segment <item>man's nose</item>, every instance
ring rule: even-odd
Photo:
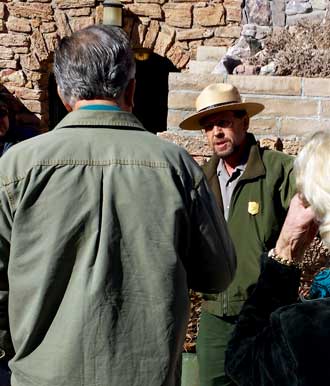
[[[215,124],[213,127],[213,132],[214,136],[218,136],[223,135],[223,129],[222,127]]]

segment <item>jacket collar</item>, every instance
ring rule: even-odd
[[[250,149],[247,163],[246,168],[240,180],[247,180],[252,179],[266,175],[266,170],[264,164],[262,160],[261,155],[262,150],[258,145],[253,134],[249,133],[247,135],[247,145]]]
[[[74,128],[83,127],[98,128],[125,129],[138,130],[145,131],[144,127],[138,119],[131,113],[123,111],[89,110],[76,110],[67,114],[58,124],[54,129],[55,130],[66,128]]]
[[[213,155],[209,161],[202,167],[210,187],[215,197],[217,203],[222,212],[223,212],[223,205],[219,181],[217,175],[217,168],[219,161],[219,157],[215,155]]]

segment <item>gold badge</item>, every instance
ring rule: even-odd
[[[252,201],[248,203],[248,213],[252,215],[254,215],[258,214],[259,210],[259,203],[257,202]]]

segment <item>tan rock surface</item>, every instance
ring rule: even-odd
[[[37,58],[34,54],[29,54],[27,55],[21,55],[20,62],[23,69],[23,70],[26,69],[34,71],[40,70],[40,64]]]
[[[189,62],[190,58],[189,54],[180,47],[176,42],[169,50],[166,55],[169,60],[171,60],[174,65],[179,69],[181,69],[185,67],[188,62]]]
[[[91,13],[91,9],[89,8],[77,8],[75,9],[70,9],[68,12],[68,16],[72,17],[89,16]]]
[[[137,4],[131,4],[127,5],[127,9],[128,9],[133,13],[137,15],[150,17],[152,19],[161,19],[162,17],[162,10],[159,4],[148,4],[141,3]]]
[[[58,28],[58,31],[61,38],[62,38],[66,36],[70,36],[72,32],[66,15],[63,11],[60,10],[56,10],[54,14],[55,21]]]
[[[96,0],[55,0],[55,5],[60,9],[82,8],[89,7],[94,7],[96,4]]]
[[[5,14],[5,5],[4,3],[0,3],[0,19],[3,19]]]
[[[31,25],[29,21],[29,20],[23,18],[19,18],[11,16],[10,16],[6,24],[8,30],[10,31],[19,32],[23,32],[27,33],[31,32]]]
[[[13,49],[5,47],[0,47],[0,59],[4,60],[8,60],[13,59],[14,55]]]
[[[8,47],[17,46],[29,47],[29,40],[27,36],[19,34],[11,34],[4,33],[0,34],[0,45]]]
[[[192,40],[208,38],[212,37],[214,33],[212,29],[200,28],[191,28],[193,29],[182,30],[178,30],[177,35],[177,39],[180,40]]]
[[[163,7],[165,14],[165,20],[168,25],[176,27],[186,28],[190,28],[192,24],[192,4],[182,4],[168,3]]]
[[[58,42],[58,37],[56,32],[52,33],[48,33],[43,34],[43,35],[48,52],[52,52],[56,49]]]
[[[70,25],[73,32],[75,32],[82,29],[95,24],[95,20],[93,16],[89,16],[87,17],[80,17],[74,18],[70,20]]]
[[[200,8],[195,8],[194,13],[194,22],[199,25],[207,27],[210,26],[214,26],[225,25],[225,9],[222,4],[216,4],[218,5],[210,4],[212,5],[206,7]]]
[[[165,56],[167,52],[171,46],[173,42],[173,34],[172,36],[163,32],[159,32],[155,45],[154,49],[154,53],[159,54],[157,55]]]
[[[25,3],[19,2],[21,3],[12,3],[7,4],[8,9],[11,16],[31,19],[33,18],[40,17],[44,21],[51,21],[53,18],[53,10],[50,4],[36,3]]]
[[[38,57],[39,61],[44,61],[48,59],[48,52],[43,36],[39,30],[35,30],[32,35],[31,38],[31,46],[37,57]]]
[[[40,27],[40,32],[44,34],[44,33],[48,33],[55,32],[57,28],[55,23],[53,22],[44,22]]]
[[[3,68],[17,69],[18,65],[17,60],[0,60],[0,69]]]
[[[160,29],[159,23],[157,21],[153,20],[152,22],[151,20],[150,26],[146,34],[145,39],[143,43],[143,47],[153,49],[154,46]]]

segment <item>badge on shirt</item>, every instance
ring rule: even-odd
[[[257,202],[251,201],[249,202],[248,203],[248,213],[252,215],[254,215],[258,214],[259,210],[259,203]]]

